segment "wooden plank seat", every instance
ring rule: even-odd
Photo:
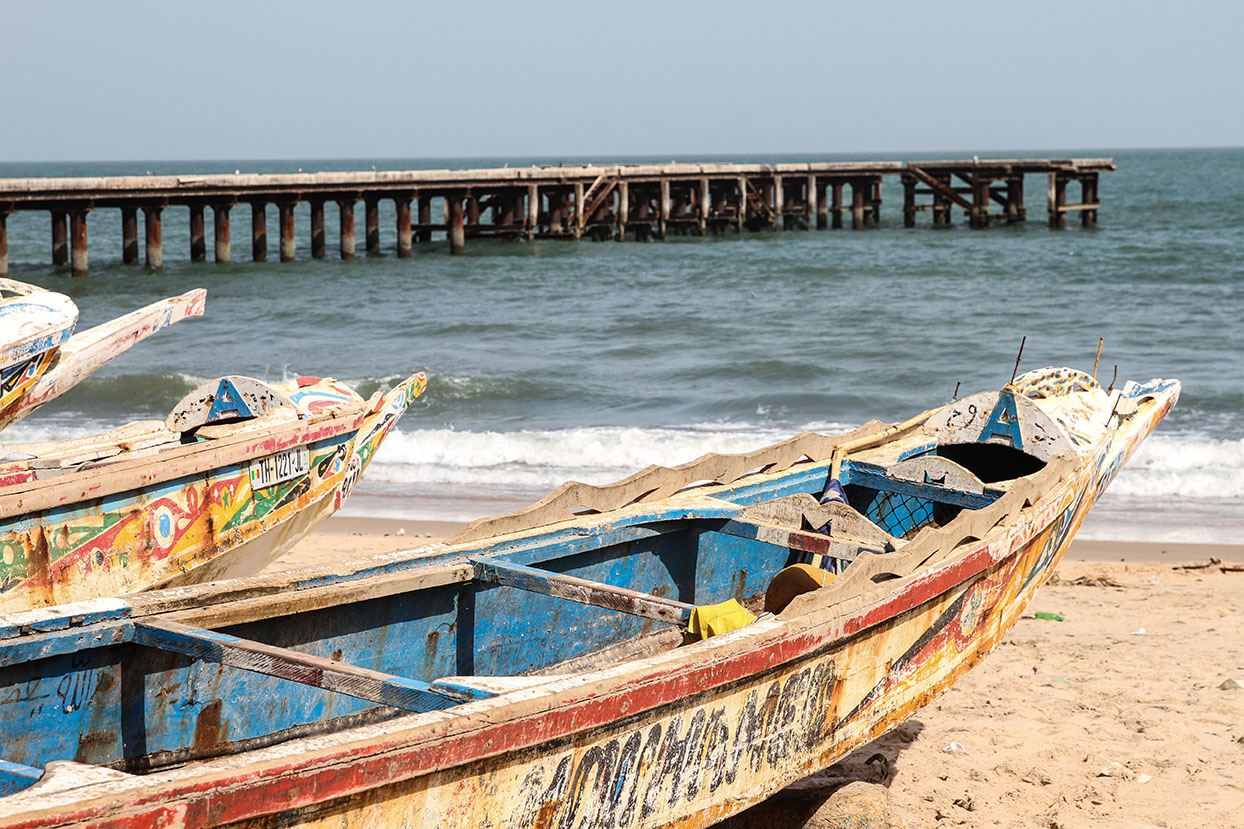
[[[844,485],[854,485],[886,493],[894,493],[963,508],[979,509],[989,505],[1002,494],[1000,490],[991,490],[966,469],[943,457],[936,460],[945,462],[932,465],[927,458],[913,458],[884,469],[868,463],[844,461],[841,479]],[[925,469],[935,473],[932,480],[922,480]],[[937,479],[943,474],[948,476],[949,485]],[[967,488],[957,488],[954,484],[962,481]],[[960,470],[952,473],[951,466]],[[891,474],[896,469],[899,475]],[[968,476],[969,481],[960,476]]]
[[[133,641],[138,644],[328,690],[380,704],[410,711],[423,712],[448,708],[465,701],[464,696],[422,681],[397,676],[295,651],[171,621],[154,619],[135,623]]]
[[[482,556],[469,559],[475,568],[475,579],[484,583],[503,585],[599,607],[679,625],[685,625],[690,617],[693,605],[638,591],[518,564],[491,557]]]

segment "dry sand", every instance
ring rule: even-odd
[[[855,778],[888,786],[890,825],[905,827],[1195,827],[1209,829],[1244,827],[1244,686],[1244,653],[1244,572],[1224,572],[1222,568],[1175,569],[1179,563],[1216,559],[1244,564],[1244,546],[1076,542],[1052,579],[996,651],[945,694],[898,729],[858,751],[844,763],[728,823],[737,826],[803,826],[811,811],[807,806],[809,791],[822,801],[835,787]],[[273,567],[280,569],[414,547],[450,535],[459,524],[334,518]],[[1065,621],[1035,619],[1036,611],[1060,614]]]

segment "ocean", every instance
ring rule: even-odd
[[[841,432],[872,418],[898,421],[959,394],[1000,386],[1010,378],[1021,338],[1027,336],[1020,370],[1060,364],[1091,370],[1099,338],[1104,338],[1099,380],[1175,377],[1184,383],[1180,404],[1121,474],[1080,531],[1081,539],[1244,543],[1244,150],[1094,150],[967,152],[987,157],[1113,156],[1120,169],[1102,176],[1099,226],[1056,233],[1047,229],[1043,177],[1027,181],[1029,223],[973,231],[957,211],[953,228],[903,228],[898,181],[886,182],[880,227],[863,231],[753,233],[646,243],[468,240],[466,256],[452,258],[443,239],[419,246],[411,259],[397,259],[392,204],[382,204],[382,256],[335,260],[336,206],[326,208],[330,259],[310,260],[306,205],[298,217],[298,262],[276,262],[275,209],[269,207],[270,261],[249,261],[249,207],[234,209],[234,263],[189,263],[188,220],[182,207],[164,211],[165,268],[159,273],[121,264],[120,211],[99,209],[88,216],[91,274],[77,279],[51,265],[47,213],[15,213],[8,219],[10,276],[68,294],[80,305],[80,329],[192,287],[208,288],[207,313],[147,340],[60,399],[5,432],[6,440],[57,439],[108,429],[130,419],[163,417],[179,398],[206,378],[238,373],[271,380],[299,374],[331,375],[356,384],[364,395],[419,369],[429,373],[429,386],[385,444],[345,509],[346,514],[459,522],[533,501],[567,479],[606,483],[653,463],[674,465],[711,451],[748,451],[804,429]],[[418,159],[0,164],[0,177],[437,168],[672,159]],[[961,151],[889,155],[680,158],[674,160],[781,161],[965,157]]]

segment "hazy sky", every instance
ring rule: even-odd
[[[1233,2],[852,2],[505,2],[137,2],[45,2],[0,0],[0,161],[345,157],[582,156],[737,154],[894,151],[1225,146],[1244,145],[1244,4]]]

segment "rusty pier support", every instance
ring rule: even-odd
[[[296,202],[279,202],[278,207],[279,212],[280,262],[295,262],[296,251],[295,218]]]
[[[137,210],[133,207],[123,207],[122,212],[122,259],[124,264],[131,265],[138,263],[139,255],[137,225]]]
[[[252,261],[266,261],[267,255],[266,203],[261,202],[251,202],[251,209]]]
[[[143,207],[145,234],[145,261],[148,268],[156,270],[163,268],[162,231],[161,216],[162,206]]]
[[[339,216],[340,250],[340,257],[344,260],[354,259],[356,242],[355,233],[355,198],[338,200]]]
[[[409,258],[412,254],[411,201],[411,197],[399,197],[394,199],[396,211],[397,246],[397,254],[399,258]]]
[[[231,205],[227,204],[213,205],[214,243],[214,253],[215,261],[219,264],[227,264],[231,262],[231,249],[230,216]]]
[[[432,233],[430,227],[432,223],[431,212],[431,196],[419,196],[417,200],[417,220],[420,227],[417,238],[420,243],[426,243],[431,241]]]
[[[204,262],[206,257],[205,238],[204,204],[190,204],[189,209],[189,234],[190,256],[191,262]]]
[[[310,230],[311,252],[312,258],[321,259],[325,258],[326,250],[324,223],[324,203],[321,199],[310,200]]]
[[[53,210],[51,216],[52,264],[56,266],[62,266],[68,263],[68,247],[67,216],[65,212]]]
[[[455,255],[461,255],[465,253],[465,236],[463,224],[464,219],[463,196],[454,194],[445,198],[448,229],[448,237],[450,244],[450,254]]]
[[[87,229],[86,218],[89,207],[70,211],[71,273],[76,276],[82,276],[88,273]]]
[[[367,255],[371,256],[380,255],[381,249],[379,223],[379,204],[377,199],[365,199],[365,244]]]

